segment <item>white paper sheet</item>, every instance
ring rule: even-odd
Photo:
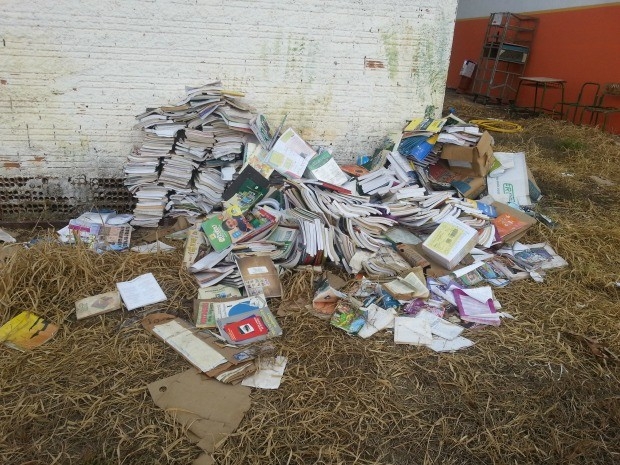
[[[130,250],[134,252],[145,254],[146,253],[155,253],[161,251],[170,251],[175,249],[175,247],[166,244],[160,241],[155,242],[151,243],[132,247]]]
[[[117,287],[122,298],[123,302],[128,310],[133,310],[137,308],[167,300],[166,296],[156,280],[152,273],[147,273],[136,278],[130,281],[117,283]]]
[[[396,317],[394,324],[394,342],[397,344],[424,345],[432,343],[432,335],[430,326],[427,321],[410,317]]]
[[[459,336],[463,332],[464,328],[458,325],[454,324],[439,317],[425,310],[421,310],[415,317],[417,319],[423,320],[429,323],[432,334],[448,340],[452,340]]]
[[[16,239],[14,238],[4,230],[0,229],[0,242],[15,243],[16,241]]]
[[[368,338],[377,332],[386,328],[393,324],[396,314],[395,309],[384,309],[374,304],[372,304],[367,307],[363,307],[361,308],[367,312],[366,322],[357,335],[363,338]]]
[[[287,358],[283,356],[277,356],[277,357],[265,360],[260,360],[259,363],[257,372],[244,379],[241,383],[244,386],[266,389],[278,389],[281,383],[281,380],[284,373],[287,362]]]
[[[153,326],[153,332],[160,336],[163,340],[177,351],[191,363],[203,372],[209,371],[226,362],[226,358],[195,335],[188,329],[182,326],[177,322],[173,320]]]
[[[224,259],[232,250],[232,246],[220,252],[213,251],[208,254],[207,255],[190,266],[189,270],[194,273],[208,268],[212,268]]]
[[[454,339],[449,340],[439,337],[434,337],[431,343],[426,345],[431,349],[436,352],[451,352],[465,348],[473,346],[474,342],[466,338],[460,336]]]

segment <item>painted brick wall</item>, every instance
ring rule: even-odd
[[[398,131],[408,117],[421,114],[427,106],[442,107],[457,1],[406,0],[309,0],[303,1],[237,0],[99,1],[87,0],[1,0],[0,27],[0,176],[113,178],[121,176],[125,157],[138,139],[132,128],[135,116],[147,107],[174,102],[182,97],[185,85],[201,85],[213,79],[221,79],[226,87],[246,92],[246,101],[276,121],[288,113],[288,121],[312,144],[333,144],[338,159],[349,159],[360,153],[370,153],[390,131]]]

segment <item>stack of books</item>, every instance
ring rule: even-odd
[[[254,114],[236,98],[243,94],[223,90],[220,82],[213,82],[204,86],[186,89],[186,97],[175,105],[150,108],[137,117],[136,128],[143,131],[143,142],[141,147],[129,156],[125,169],[125,184],[138,200],[138,207],[134,213],[138,218],[131,224],[143,226],[157,226],[153,203],[153,192],[157,192],[157,212],[161,214],[160,219],[166,211],[172,215],[208,213],[221,201],[221,194],[242,163],[244,145],[251,133],[250,122]],[[149,208],[149,219],[145,219],[145,207]],[[223,167],[230,167],[226,174],[221,173]],[[165,189],[167,197],[158,197]],[[149,199],[150,204],[144,204],[144,199]],[[139,193],[148,186],[147,192]]]

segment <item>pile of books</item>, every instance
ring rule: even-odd
[[[203,87],[188,89],[186,98],[174,106],[153,109],[140,116],[138,125],[144,132],[144,145],[127,160],[126,183],[138,200],[133,225],[155,226],[163,216],[190,217],[176,234],[186,236],[183,264],[199,285],[192,323],[183,320],[159,322],[156,334],[181,329],[199,339],[201,350],[220,352],[222,347],[240,347],[282,334],[266,300],[284,296],[279,271],[302,266],[321,267],[329,262],[353,274],[363,274],[355,290],[346,290],[332,279],[320,284],[312,304],[313,312],[347,333],[365,338],[388,327],[393,328],[395,344],[424,345],[438,352],[460,350],[475,343],[460,334],[467,329],[483,325],[498,325],[505,314],[491,289],[530,276],[541,280],[545,270],[567,265],[547,244],[522,245],[516,242],[536,221],[524,212],[490,198],[475,200],[486,185],[486,175],[495,162],[490,135],[452,115],[440,119],[420,118],[407,125],[398,139],[357,164],[339,165],[328,147],[311,147],[295,129],[283,127],[284,119],[274,132],[264,115],[255,115],[217,82]],[[200,357],[184,356],[206,374],[224,382],[237,382],[257,369],[250,353],[243,361],[220,354],[218,365],[200,364]]]
[[[138,200],[132,225],[155,226],[164,215],[194,217],[193,235],[201,235],[200,246],[193,245],[184,262],[202,288],[222,284],[238,285],[244,281],[236,264],[239,257],[264,256],[285,269],[301,265],[321,265],[327,261],[340,265],[350,272],[364,271],[372,275],[396,276],[409,266],[395,251],[395,244],[419,244],[427,258],[450,270],[476,246],[488,248],[501,242],[502,237],[493,221],[494,210],[487,204],[463,199],[462,184],[467,181],[456,175],[445,182],[437,179],[435,167],[444,164],[442,169],[485,174],[494,157],[487,149],[489,135],[452,115],[440,119],[420,118],[409,123],[395,142],[360,164],[339,166],[328,147],[313,148],[293,128],[284,128],[284,119],[274,131],[263,114],[254,115],[238,98],[240,94],[224,90],[218,81],[205,86],[186,89],[186,97],[175,105],[149,109],[138,117],[137,127],[144,131],[144,145],[127,159],[126,183]]]
[[[187,215],[196,215],[209,212],[221,199],[226,176],[230,179],[240,166],[247,134],[252,132],[249,124],[254,115],[238,99],[242,94],[222,89],[221,82],[215,82],[196,88],[186,88],[186,97],[175,105],[149,108],[137,117],[136,128],[143,132],[143,144],[129,156],[125,169],[125,184],[138,200],[133,225],[155,227],[166,211],[172,216]],[[222,172],[222,168],[229,168],[228,174]]]

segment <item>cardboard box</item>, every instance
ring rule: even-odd
[[[441,158],[447,160],[452,171],[474,177],[486,176],[495,159],[493,155],[493,151],[492,146],[493,140],[489,133],[485,131],[475,147],[468,147],[451,144],[444,144],[441,154]]]
[[[522,206],[532,205],[532,201],[529,195],[530,189],[526,161],[524,152],[518,153],[505,153],[504,155],[508,157],[512,166],[501,171],[493,171],[487,178],[488,190],[489,194],[497,201],[508,203],[515,203]]]
[[[473,177],[463,176],[459,179],[456,179],[450,183],[463,197],[471,199],[477,199],[487,188],[486,177]]]
[[[442,266],[450,270],[454,269],[459,262],[474,248],[477,243],[478,237],[477,231],[473,228],[453,217],[446,217],[422,244],[422,248],[429,257]]]
[[[429,177],[432,182],[436,182],[444,185],[448,184],[459,192],[464,197],[471,199],[476,199],[485,191],[487,184],[485,177],[474,177],[467,175],[457,173],[448,168],[446,161],[439,160],[438,163],[429,166]]]
[[[526,224],[524,227],[507,235],[502,238],[504,243],[514,243],[524,235],[526,231],[536,223],[536,219],[528,215],[522,211],[511,207],[510,206],[500,202],[495,201],[490,204],[496,208],[498,216],[504,214],[508,214]]]

